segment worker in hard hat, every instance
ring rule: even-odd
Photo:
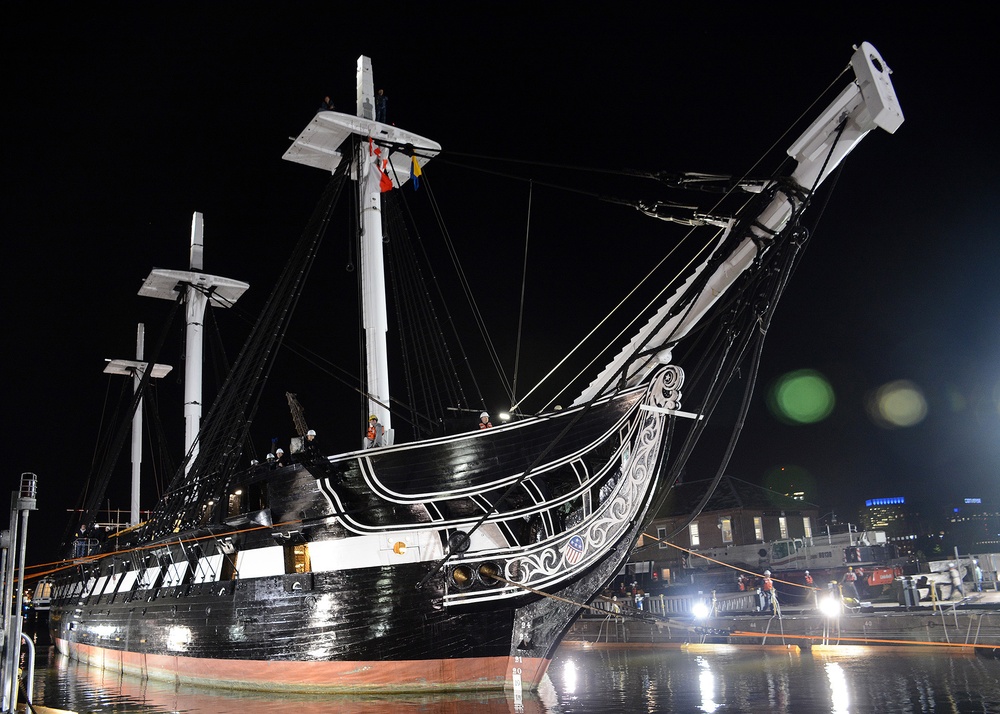
[[[846,573],[843,575],[841,583],[842,591],[845,598],[849,597],[859,602],[861,601],[856,586],[857,576],[852,566],[849,566]]]
[[[485,429],[493,427],[488,412],[482,411],[480,415],[479,429]]]
[[[304,436],[301,447],[301,451],[315,452],[317,448],[316,435],[316,431],[312,429],[309,429]]]
[[[368,426],[364,442],[364,449],[379,447],[384,445],[384,427],[379,423],[377,415],[371,414],[369,418]]]
[[[774,608],[774,599],[775,592],[770,570],[764,570],[763,577],[761,584],[761,588],[763,600],[761,609],[765,611],[772,611]]]

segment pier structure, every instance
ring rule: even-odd
[[[761,611],[756,592],[722,593],[704,592],[675,596],[658,595],[642,597],[641,602],[630,596],[595,601],[591,606],[603,612],[587,611],[574,624],[565,638],[566,642],[602,644],[674,644],[817,645],[938,645],[981,649],[994,656],[1000,655],[1000,591],[973,593],[955,601],[932,600],[909,606],[883,602],[862,602],[853,607],[841,605],[833,610],[825,609],[819,597],[802,603],[779,605],[771,611]]]

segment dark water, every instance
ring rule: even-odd
[[[796,649],[708,647],[599,649],[564,646],[559,652],[539,693],[516,698],[513,694],[360,697],[254,694],[202,689],[108,673],[61,657],[43,643],[39,643],[34,702],[80,712],[180,712],[251,714],[389,712],[450,712],[468,714],[511,712],[539,713],[728,712],[1000,712],[1000,661],[939,650],[909,650],[847,647],[802,653]]]

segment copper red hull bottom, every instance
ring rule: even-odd
[[[537,658],[493,657],[399,661],[275,661],[241,660],[135,653],[70,642],[57,637],[55,646],[62,653],[89,665],[137,676],[219,688],[271,691],[291,690],[305,692],[380,692],[536,689],[548,666],[550,660]]]

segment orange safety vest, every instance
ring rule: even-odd
[[[488,422],[480,422],[479,427],[481,429],[492,428],[493,426],[491,422],[487,421]]]
[[[367,438],[373,442],[375,441],[376,437],[376,425],[369,425],[367,432]]]
[[[813,584],[813,579],[811,575],[806,575],[805,578],[805,582],[808,586]]]
[[[763,583],[763,591],[771,591],[773,588],[773,584],[771,578],[764,578]]]

